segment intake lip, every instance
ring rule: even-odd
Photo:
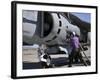
[[[51,32],[53,27],[53,18],[51,14],[47,12],[44,12],[44,22],[43,33],[43,37],[44,37],[48,36]]]

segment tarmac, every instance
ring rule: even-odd
[[[42,68],[39,55],[38,50],[37,48],[31,48],[33,47],[27,48],[28,47],[23,47],[22,59],[23,63],[23,69],[42,69]],[[68,54],[50,54],[51,59],[51,63],[55,65],[54,66],[53,68],[57,68],[59,67],[62,68],[60,67],[64,68],[68,67],[68,62],[69,62],[68,58]],[[91,61],[91,51],[90,53],[91,49],[92,48],[88,47],[88,50],[84,51],[89,60]],[[72,66],[72,67],[83,66],[84,66],[83,63],[79,63],[81,62],[77,63],[73,63]],[[87,59],[83,54],[82,52],[83,58],[87,63]],[[90,66],[90,64],[87,65]]]

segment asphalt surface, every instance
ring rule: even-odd
[[[23,61],[23,69],[42,69],[43,67],[41,65],[40,59],[39,55],[37,51],[39,50],[30,48],[27,49],[23,48],[23,59],[22,57]],[[53,68],[57,68],[59,67],[62,68],[60,67],[64,68],[68,67],[68,62],[69,62],[68,58],[68,54],[50,54],[51,60],[51,64],[53,64]],[[90,53],[91,50],[88,46],[88,50],[86,51],[84,51],[87,56],[91,62],[91,53],[90,55],[91,51]],[[78,63],[73,62],[72,67],[83,66],[84,66],[83,63],[78,62]],[[83,58],[88,64],[87,57],[86,59],[84,55],[83,54]],[[90,64],[87,65],[90,66]]]

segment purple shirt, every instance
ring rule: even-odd
[[[79,38],[75,36],[71,38],[71,44],[72,48],[79,48]]]

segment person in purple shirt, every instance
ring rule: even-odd
[[[79,38],[78,37],[73,35],[73,37],[71,39],[71,45],[73,49],[76,49],[80,47],[79,44]],[[74,32],[73,34],[75,34]]]
[[[81,62],[85,64],[83,65],[86,65],[83,59],[82,60],[82,55],[80,53],[80,46],[79,37],[75,34],[77,33],[73,32],[70,39],[70,42],[72,50],[70,55],[69,56],[69,66],[67,67],[72,67],[73,60],[75,59],[75,62],[78,62],[79,58]]]

